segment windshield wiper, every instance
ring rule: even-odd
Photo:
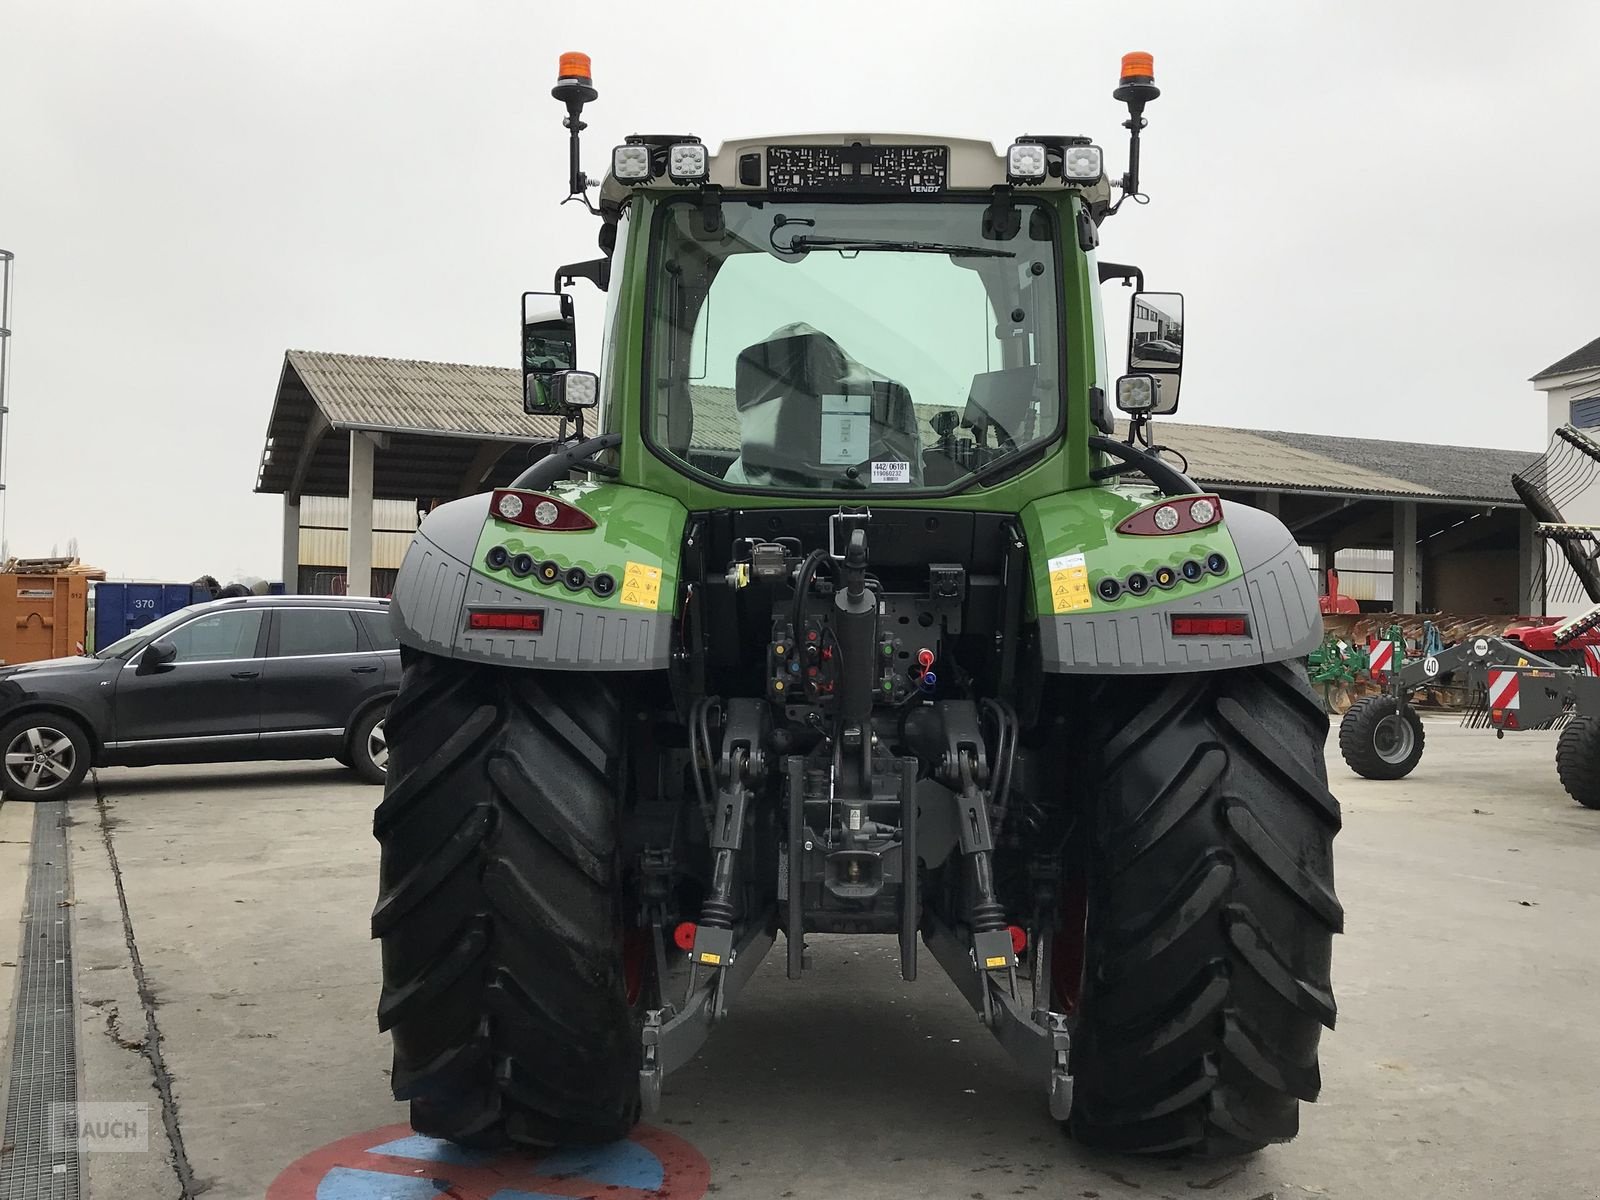
[[[808,235],[797,235],[782,252],[797,253],[812,249],[824,249],[840,251],[888,251],[914,253],[937,253],[955,256],[991,257],[1016,257],[1015,252],[985,247],[975,247],[952,244],[882,239],[858,239]]]

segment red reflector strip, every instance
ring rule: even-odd
[[[523,632],[542,632],[544,610],[518,611],[480,611],[470,611],[468,619],[469,630],[505,630]]]
[[[1183,616],[1173,615],[1171,619],[1171,633],[1176,636],[1248,636],[1247,619],[1243,616]]]

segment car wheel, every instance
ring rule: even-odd
[[[60,799],[72,791],[83,778],[91,764],[92,750],[86,734],[76,722],[51,712],[18,717],[0,728],[0,744],[4,758],[0,771],[0,790],[11,799],[36,801]]]
[[[381,785],[386,781],[389,756],[385,730],[386,707],[379,707],[369,712],[354,724],[350,732],[347,746],[348,764],[365,782]]]

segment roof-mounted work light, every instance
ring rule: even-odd
[[[630,183],[646,182],[651,176],[651,151],[648,145],[633,143],[615,147],[612,156],[612,174],[619,182]]]
[[[1025,142],[1012,143],[1007,154],[1007,179],[1011,184],[1034,185],[1044,182],[1047,172],[1047,147],[1041,142]]]
[[[709,166],[709,156],[705,146],[697,142],[671,144],[668,154],[668,175],[674,184],[687,185],[704,182],[708,178]]]
[[[1103,169],[1103,155],[1100,147],[1093,145],[1072,145],[1066,147],[1063,154],[1062,173],[1066,180],[1074,182],[1092,182],[1100,179]]]

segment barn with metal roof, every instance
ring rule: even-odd
[[[1399,611],[1542,612],[1534,590],[1539,555],[1531,520],[1511,489],[1510,476],[1538,457],[1528,452],[1242,429],[1161,421],[1157,439],[1187,462],[1189,475],[1202,485],[1277,513],[1306,549],[1310,570],[1339,565],[1349,592],[1371,606]],[[349,497],[350,529],[371,529],[374,500],[402,501],[418,507],[509,482],[556,432],[553,420],[524,415],[515,369],[291,350],[285,354],[255,490],[284,496],[284,577],[287,583],[303,578],[301,497]],[[350,539],[345,586],[355,595],[373,588],[371,540],[360,533]],[[737,441],[737,427],[729,394],[726,422],[706,421],[695,437]]]

